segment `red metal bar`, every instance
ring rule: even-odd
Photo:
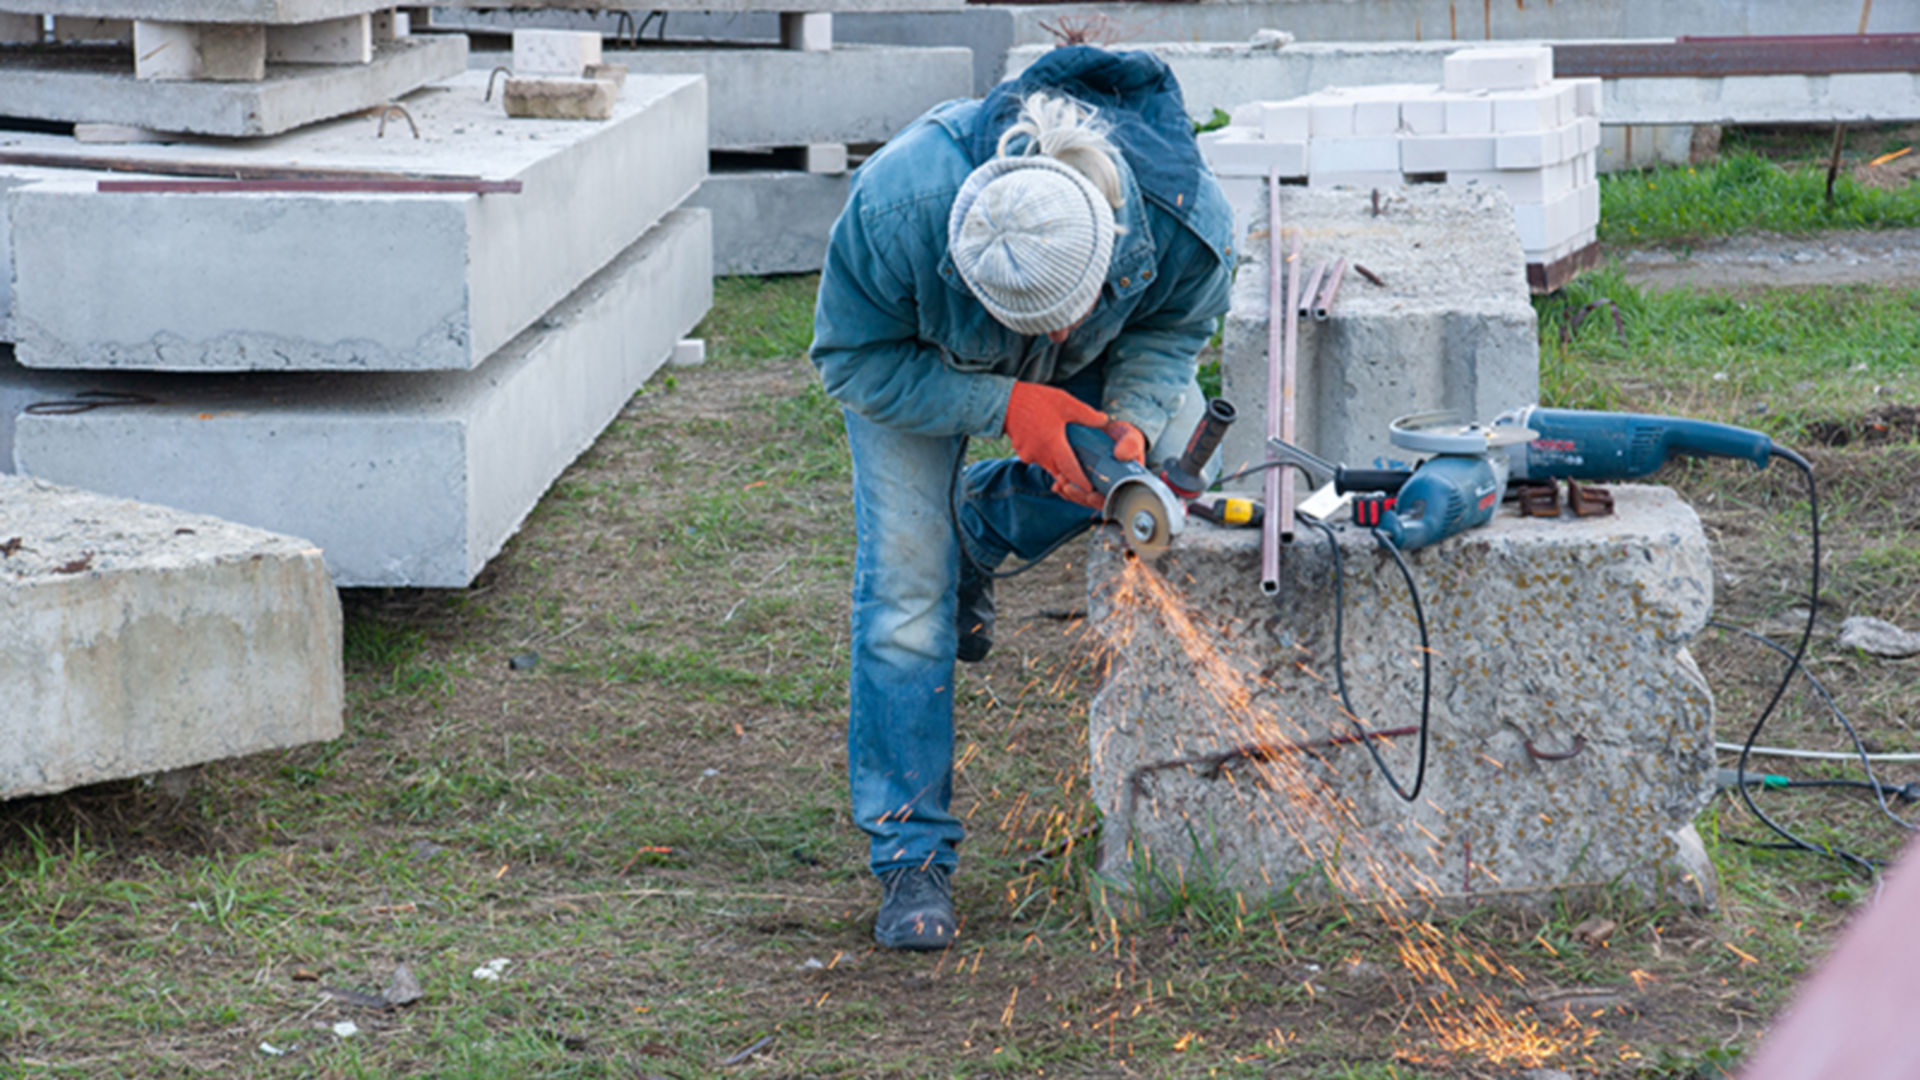
[[[1710,37],[1684,37],[1669,41],[1557,44],[1552,47],[1555,77],[1635,78],[1900,72],[1920,71],[1920,33]]]
[[[522,181],[466,180],[343,179],[256,179],[206,180],[100,180],[96,191],[103,193],[365,193],[450,194],[521,193]]]

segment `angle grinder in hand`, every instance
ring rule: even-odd
[[[1066,427],[1067,440],[1090,483],[1091,490],[1104,499],[1104,518],[1120,525],[1127,549],[1140,558],[1152,558],[1165,552],[1174,537],[1185,528],[1186,506],[1164,480],[1136,462],[1120,460],[1114,456],[1115,442],[1104,430],[1072,423]]]

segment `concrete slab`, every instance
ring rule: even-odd
[[[108,19],[143,20],[182,23],[282,24],[307,23],[384,10],[396,5],[390,0],[181,0],[0,0],[0,11],[33,14],[50,14]]]
[[[1327,742],[1355,732],[1334,691],[1334,566],[1324,538],[1312,530],[1285,554],[1279,603],[1259,591],[1260,531],[1195,524],[1154,567],[1124,560],[1112,532],[1089,561],[1092,622],[1119,658],[1089,710],[1093,794],[1105,821],[1097,867],[1110,882],[1195,882],[1263,898],[1298,888],[1302,894],[1550,909],[1558,889],[1628,887],[1650,901],[1712,906],[1715,876],[1691,822],[1715,791],[1713,697],[1686,646],[1711,615],[1713,588],[1709,549],[1695,513],[1668,488],[1615,486],[1616,516],[1532,520],[1505,509],[1488,525],[1408,556],[1423,596],[1433,663],[1428,773],[1414,803],[1397,797],[1359,744]],[[1413,784],[1424,658],[1406,585],[1364,529],[1342,527],[1345,680],[1360,720],[1385,736],[1376,745],[1403,785]]]
[[[1378,274],[1386,286],[1374,286],[1352,269],[1346,273],[1327,322],[1301,324],[1297,384],[1298,443],[1326,459],[1357,466],[1370,465],[1376,457],[1407,458],[1387,441],[1388,422],[1401,414],[1445,409],[1483,420],[1538,398],[1537,329],[1512,209],[1502,192],[1416,184],[1382,192],[1380,216],[1372,215],[1370,191],[1282,188],[1283,236],[1303,233],[1302,266],[1345,258]],[[1252,257],[1237,273],[1222,345],[1223,393],[1241,412],[1219,451],[1229,471],[1264,460],[1268,359],[1266,215],[1263,196],[1243,251]],[[1259,490],[1259,475],[1240,481],[1243,490]]]
[[[29,477],[0,477],[0,655],[0,799],[52,792],[338,737],[342,730],[344,695],[341,611],[318,548],[307,542],[203,516],[52,485]]]
[[[424,137],[374,139],[371,119],[358,118],[251,144],[116,148],[115,157],[226,164],[319,166],[522,180],[520,194],[469,195],[99,194],[91,176],[36,184],[10,192],[15,269],[14,326],[20,362],[30,367],[183,371],[464,369],[477,366],[603,266],[694,190],[705,172],[705,87],[697,77],[630,77],[610,122],[510,120],[483,98],[486,73],[471,72],[406,99]],[[91,152],[64,139],[22,136],[16,148]]]
[[[828,51],[803,51],[772,48],[703,48],[677,47],[606,50],[607,62],[624,65],[635,75],[704,75],[708,81],[709,147],[720,150],[799,146],[817,143],[882,143],[934,105],[971,93],[971,56],[965,49],[844,46]],[[509,61],[503,53],[476,50],[469,63],[481,71]]]
[[[222,137],[254,137],[277,134],[388,102],[434,81],[454,76],[466,68],[466,43],[455,35],[427,35],[379,43],[371,63],[343,65],[269,63],[260,82],[152,81],[135,78],[133,51],[114,47],[71,46],[0,50],[0,97],[7,115],[47,121],[105,123]]]
[[[475,10],[626,11],[641,15],[659,11],[742,12],[813,12],[835,14],[846,12],[911,12],[955,10],[964,6],[967,0],[545,0],[536,4],[525,0],[453,0],[437,7],[447,10]]]
[[[767,275],[817,272],[822,268],[831,228],[849,197],[850,174],[825,175],[791,171],[712,172],[687,205],[707,207],[713,214],[715,273]]]
[[[475,372],[350,375],[319,373],[181,378],[156,375],[85,375],[0,367],[0,405],[103,389],[147,395],[154,403],[60,416],[22,415],[14,421],[12,454],[19,472],[311,537],[322,546],[335,581],[340,586],[464,587],[502,547],[560,471],[594,440],[646,378],[661,366],[712,304],[710,231],[705,210],[676,211]]]

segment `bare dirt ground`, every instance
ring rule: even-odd
[[[1678,247],[1635,247],[1610,251],[1629,281],[1650,288],[1669,289],[1681,286],[1717,290],[1759,287],[1799,287],[1853,284],[1900,286],[1920,285],[1920,229],[1835,232],[1806,237],[1761,233],[1701,241]]]

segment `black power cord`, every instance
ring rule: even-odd
[[[1809,497],[1811,526],[1811,567],[1808,616],[1806,624],[1778,686],[1754,723],[1743,745],[1736,767],[1737,786],[1744,806],[1784,842],[1770,844],[1748,843],[1749,846],[1786,850],[1797,850],[1836,858],[1877,881],[1879,868],[1888,864],[1884,860],[1863,856],[1842,848],[1817,845],[1801,838],[1761,810],[1752,797],[1751,785],[1747,783],[1747,765],[1753,748],[1758,742],[1766,723],[1799,672],[1817,621],[1820,577],[1820,521],[1816,480],[1810,463],[1798,453],[1777,445],[1770,453],[1796,466],[1805,478]]]
[[[962,558],[970,564],[976,573],[992,581],[1015,577],[1033,569],[1070,541],[1091,529],[1102,521],[1102,517],[1098,516],[1067,532],[1050,544],[1038,555],[1014,569],[1002,572],[989,567],[974,555],[960,522],[959,489],[971,438],[962,435],[950,476],[947,500],[951,527]]]

